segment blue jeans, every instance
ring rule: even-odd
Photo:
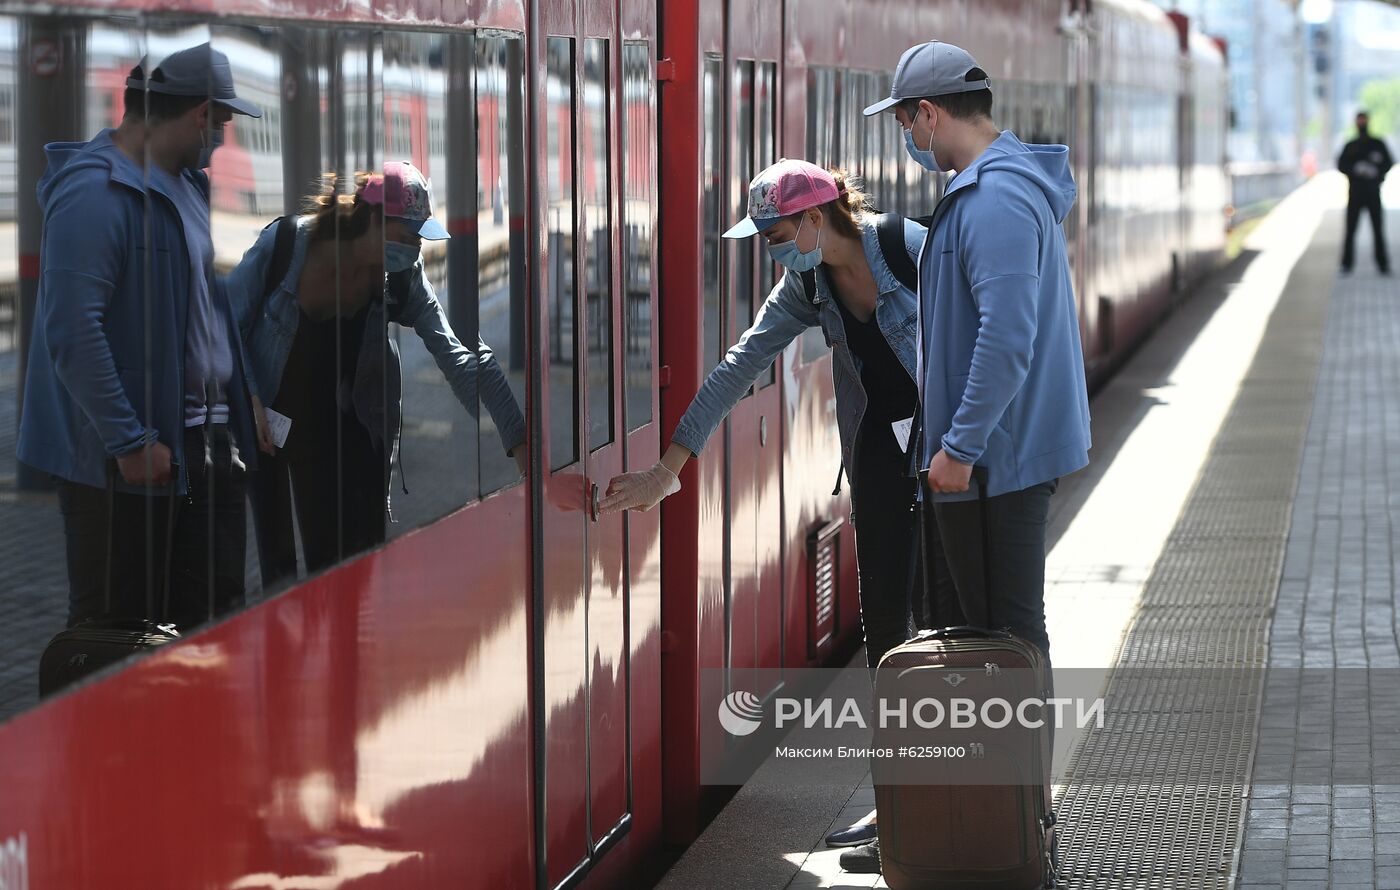
[[[984,562],[982,501],[977,500],[936,502],[934,508],[946,558],[963,611],[972,625],[1008,630],[1038,647],[1049,662],[1050,649],[1045,616],[1044,589],[1048,504],[1058,485],[1058,479],[986,499],[986,534],[990,549],[990,559]],[[987,564],[992,578],[985,578]]]

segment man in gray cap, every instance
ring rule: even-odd
[[[933,174],[955,171],[934,214],[920,261],[919,369],[921,425],[915,430],[915,448],[963,613],[971,624],[1011,631],[1050,655],[1044,608],[1045,535],[1049,501],[1060,477],[1086,466],[1090,444],[1088,407],[1077,312],[1061,224],[1077,197],[1065,145],[1025,145],[1011,131],[999,131],[991,117],[993,99],[988,75],[965,49],[932,40],[908,49],[897,64],[889,97],[864,109],[867,117],[891,110],[902,128],[910,157]],[[852,871],[879,872],[878,841],[844,853],[841,864]]]
[[[168,55],[153,71],[145,61],[130,72],[121,124],[83,143],[48,144],[48,168],[37,188],[44,221],[40,281],[18,448],[19,459],[56,477],[65,530],[70,587],[69,626],[92,619],[169,621],[183,630],[208,618],[208,602],[220,613],[241,603],[244,593],[244,479],[255,441],[241,345],[227,300],[213,275],[209,215],[209,180],[204,170],[233,113],[259,117],[259,110],[236,96],[227,57],[205,44]],[[147,591],[158,605],[168,599],[168,612],[147,614]]]

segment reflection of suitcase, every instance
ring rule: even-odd
[[[873,747],[898,749],[911,744],[945,749],[957,746],[975,761],[952,758],[940,761],[876,758],[873,764],[882,871],[891,890],[1029,890],[1053,886],[1055,833],[1048,779],[1050,729],[1031,729],[1013,722],[1011,726],[981,735],[966,730],[877,727]],[[1049,671],[1038,648],[1008,633],[967,626],[927,631],[887,653],[880,663],[876,685],[876,699],[927,695],[931,688],[957,686],[957,696],[980,702],[995,696],[1013,701],[1046,695],[1050,687]],[[1006,777],[1007,784],[985,784],[989,776]]]
[[[978,732],[954,729],[888,728],[876,722],[874,748],[899,750],[903,746],[959,751],[949,759],[874,759],[872,770],[876,793],[882,873],[890,890],[1032,890],[1056,887],[1057,839],[1048,778],[1052,748],[1051,714],[1042,712],[1047,724],[1037,729],[1013,722],[1005,728]],[[926,696],[946,701],[955,697],[975,701],[978,712],[988,699],[1046,699],[1053,693],[1050,668],[1038,648],[1008,632],[968,626],[927,630],[885,654],[876,673],[876,699],[916,701]],[[974,466],[983,523],[984,578],[991,578],[989,536],[986,521],[986,469]],[[935,608],[946,608],[946,597],[934,600]],[[958,608],[952,618],[965,620]]]
[[[97,618],[85,621],[54,636],[41,656],[39,682],[40,696],[48,696],[77,681],[135,654],[178,640],[180,636],[173,625],[138,619]],[[111,610],[112,519],[115,496],[115,467],[109,464],[107,479],[108,525],[105,608]],[[168,592],[171,541],[174,523],[175,494],[173,485],[169,496],[170,508],[167,518],[165,587]],[[147,592],[147,615],[155,613],[153,593]]]

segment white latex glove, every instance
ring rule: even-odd
[[[600,513],[612,513],[629,509],[649,511],[666,497],[679,491],[681,487],[679,479],[669,468],[659,462],[647,470],[621,474],[611,479],[599,508]]]

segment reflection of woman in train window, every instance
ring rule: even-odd
[[[428,180],[410,163],[389,162],[381,174],[359,174],[354,195],[336,195],[333,177],[327,193],[311,199],[309,213],[268,226],[228,279],[229,294],[248,351],[261,450],[268,456],[259,461],[252,488],[264,587],[296,574],[296,557],[292,526],[293,502],[308,573],[384,542],[390,468],[401,427],[402,382],[396,343],[388,336],[388,320],[416,330],[458,399],[472,416],[477,413],[478,387],[507,450],[524,470],[524,420],[497,361],[482,340],[473,351],[459,342],[425,274],[420,254],[421,241],[447,239],[448,232],[431,217]],[[291,421],[280,449],[264,405]]]
[[[885,651],[907,639],[911,609],[908,597],[916,539],[910,511],[917,491],[907,455],[908,426],[917,405],[916,371],[917,303],[915,263],[927,230],[920,224],[891,215],[881,217],[865,212],[865,197],[846,183],[844,176],[803,161],[783,160],[759,173],[750,185],[748,216],[724,234],[731,239],[762,234],[772,258],[789,270],[767,298],[752,325],[707,378],[674,431],[668,450],[652,469],[614,477],[600,506],[605,510],[649,508],[679,489],[678,473],[692,455],[698,455],[713,431],[781,352],[808,328],[820,326],[832,347],[836,414],[844,467],[851,478],[862,613],[869,665],[873,668]]]

